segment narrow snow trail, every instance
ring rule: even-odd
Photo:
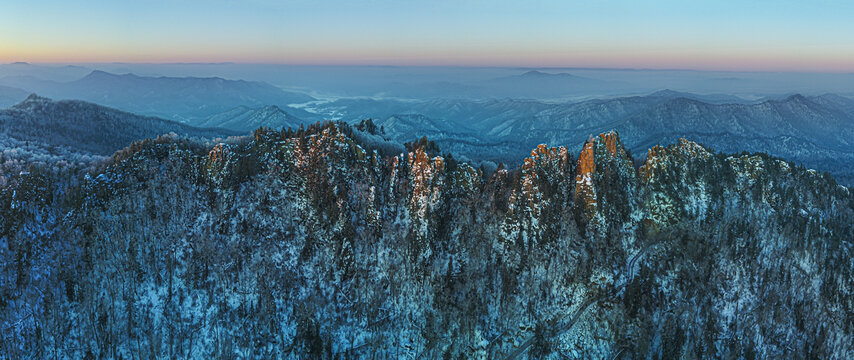
[[[568,322],[559,327],[555,337],[561,336],[570,330],[579,319],[590,306],[605,300],[611,299],[619,295],[629,282],[630,283],[634,276],[633,268],[639,258],[648,252],[648,250],[654,246],[660,244],[660,240],[647,245],[630,260],[626,270],[630,277],[622,283],[614,288],[606,294],[595,296],[595,295],[588,297],[570,317]],[[535,343],[535,337],[532,336],[504,358],[508,360],[512,360],[517,359],[529,349]],[[565,316],[558,321],[562,321],[567,317]]]

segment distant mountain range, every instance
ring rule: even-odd
[[[499,98],[503,97],[526,98],[559,98],[571,95],[589,94],[593,92],[598,92],[612,90],[623,91],[629,86],[626,84],[607,81],[578,76],[567,73],[548,73],[536,70],[532,70],[519,75],[501,77],[486,81],[481,84],[484,88],[481,92],[487,96]]]
[[[300,93],[286,91],[266,83],[224,79],[215,77],[206,78],[190,77],[147,77],[130,74],[119,75],[95,70],[79,80],[67,82],[49,81],[30,76],[11,76],[0,79],[0,85],[10,86],[41,94],[53,98],[83,100],[140,114],[160,117],[178,121],[195,121],[241,106],[287,105],[294,103],[304,103],[315,99],[310,96]]]
[[[724,94],[693,94],[666,89],[642,96],[629,96],[572,102],[554,102],[508,98],[481,100],[450,99],[408,100],[361,98],[347,98],[324,103],[304,94],[287,92],[266,83],[207,78],[144,77],[130,74],[120,75],[94,70],[82,79],[62,83],[25,76],[0,78],[0,105],[21,98],[27,89],[40,89],[50,96],[78,98],[136,113],[177,120],[191,126],[223,128],[245,133],[263,125],[277,129],[311,123],[323,119],[343,120],[351,123],[372,117],[390,140],[403,143],[426,135],[447,151],[474,162],[517,163],[538,143],[566,145],[577,152],[590,135],[615,129],[629,139],[625,145],[641,159],[645,150],[653,145],[671,143],[682,137],[690,137],[724,152],[759,151],[793,160],[824,171],[831,171],[845,184],[854,184],[854,133],[854,100],[834,94],[811,96],[793,95],[754,100]],[[516,90],[539,87],[546,93],[560,94],[560,87],[576,83],[592,86],[603,81],[568,74],[530,71],[517,75],[484,81],[496,91],[516,83]],[[304,109],[285,104],[315,101]]]
[[[319,107],[318,111],[337,114],[344,121],[357,121],[371,116],[395,140],[407,142],[426,133],[444,149],[474,160],[514,163],[526,155],[531,147],[541,143],[565,145],[577,151],[590,135],[615,129],[629,139],[625,145],[642,158],[646,149],[653,145],[673,143],[680,137],[690,137],[724,152],[760,151],[804,163],[808,166],[832,172],[844,182],[854,184],[854,129],[854,100],[836,95],[809,96],[793,95],[781,100],[768,100],[756,103],[732,97],[696,95],[665,91],[647,95],[568,103],[551,103],[527,100],[438,100],[417,102],[364,99],[339,100]],[[403,113],[410,120],[401,122]]]
[[[25,62],[13,62],[15,63],[0,64],[0,78],[12,76],[23,76],[62,82],[66,82],[79,79],[92,71],[91,69],[85,67],[74,65],[49,65],[33,64]]]
[[[171,133],[182,136],[208,138],[225,137],[239,133],[222,129],[200,129],[176,122],[153,117],[142,116],[82,101],[56,101],[35,95],[31,95],[24,101],[7,109],[0,110],[0,141],[27,145],[14,150],[26,151],[30,148],[48,149],[51,153],[57,148],[79,154],[108,155],[127,146],[134,141]]]
[[[285,111],[279,107],[274,105],[270,105],[257,108],[253,108],[241,106],[222,113],[216,114],[193,124],[201,127],[222,128],[245,132],[249,132],[263,126],[278,129],[286,128],[290,127],[296,129],[305,121]]]
[[[684,98],[696,100],[714,104],[744,104],[757,103],[754,101],[748,100],[737,96],[724,94],[696,94],[665,89],[660,91],[655,92],[649,95],[651,97],[661,97],[671,99],[680,98]]]

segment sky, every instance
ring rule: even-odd
[[[67,1],[47,0],[0,0],[0,62],[23,61],[49,63],[113,62],[159,63],[176,62],[221,62],[326,65],[376,65],[581,67],[766,71],[854,72],[854,1],[821,0],[799,1],[590,0],[570,1],[436,0],[432,1],[390,0],[359,1],[167,0]]]

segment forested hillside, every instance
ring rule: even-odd
[[[445,358],[854,358],[854,248],[854,200],[847,188],[837,185],[831,177],[764,154],[724,155],[687,140],[651,148],[645,162],[637,169],[616,132],[590,137],[577,157],[564,147],[537,146],[517,170],[484,171],[458,161],[425,138],[408,144],[403,154],[369,132],[329,122],[298,131],[258,129],[250,138],[209,147],[171,137],[140,143],[115,155],[110,166],[76,181],[37,172],[15,176],[0,191],[0,352],[11,358]]]
[[[215,139],[244,134],[232,130],[208,128],[197,128],[168,120],[137,115],[81,101],[55,101],[32,94],[23,101],[7,109],[0,109],[0,185],[4,184],[9,176],[36,167],[44,171],[61,171],[90,166],[94,162],[100,162],[116,152],[135,142],[164,135],[175,137],[190,137],[202,142],[206,139]]]

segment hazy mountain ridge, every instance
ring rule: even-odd
[[[686,98],[700,101],[713,104],[747,104],[756,102],[733,95],[721,94],[696,94],[685,92],[676,91],[668,89],[664,89],[653,93],[647,96],[667,97],[668,98]]]
[[[286,105],[293,103],[302,103],[315,100],[308,95],[286,91],[266,83],[237,80],[228,80],[216,77],[201,78],[193,77],[147,77],[130,74],[121,75],[95,70],[82,78],[71,82],[57,82],[25,77],[9,77],[0,79],[0,84],[18,87],[54,98],[84,100],[136,113],[183,121],[198,120],[240,106]]]
[[[205,129],[192,127],[173,121],[137,115],[98,105],[81,101],[55,101],[32,94],[24,101],[7,109],[0,109],[0,146],[4,160],[26,160],[26,162],[52,162],[57,161],[74,162],[82,158],[90,159],[110,155],[136,141],[171,133],[181,137],[219,138],[240,134],[233,131],[222,129]],[[25,163],[19,163],[20,167],[26,168]]]
[[[612,83],[616,87],[599,91],[591,88],[588,92],[571,96],[572,100],[595,97],[650,93],[664,89],[670,89],[697,94],[733,94],[750,99],[757,99],[773,94],[789,94],[800,93],[814,95],[829,92],[854,97],[853,74],[813,73],[747,72],[581,68],[419,67],[277,65],[273,64],[193,64],[181,63],[159,64],[102,63],[77,66],[0,64],[0,77],[11,75],[29,75],[53,81],[69,81],[79,79],[95,69],[118,74],[131,73],[148,76],[192,77],[219,77],[267,82],[283,88],[309,92],[319,97],[332,96],[379,96],[415,99],[454,98],[482,99],[504,95],[490,95],[491,88],[483,84],[491,80],[516,76],[532,70],[552,74],[565,73]],[[539,92],[537,87],[520,87],[512,97],[530,98],[532,92]],[[554,99],[557,95],[546,93],[543,98]],[[778,100],[786,97],[773,96]]]
[[[479,92],[481,97],[492,98],[510,97],[523,99],[527,98],[542,99],[553,98],[560,99],[575,95],[584,95],[592,93],[618,93],[627,91],[632,88],[627,84],[616,82],[599,80],[575,75],[568,73],[548,73],[536,70],[532,70],[519,75],[514,75],[487,80],[482,83],[483,89]]]
[[[248,133],[262,126],[266,126],[276,129],[289,128],[287,127],[297,128],[306,121],[297,117],[274,105],[270,105],[257,108],[253,108],[242,106],[233,109],[222,113],[213,115],[201,121],[192,122],[194,126],[203,127],[213,127],[229,129]]]
[[[0,109],[11,106],[20,102],[25,99],[30,94],[24,90],[16,88],[4,86],[0,86]]]
[[[427,152],[430,147],[415,143],[406,153],[382,155],[369,144],[354,141],[358,134],[347,126],[330,124],[298,132],[257,131],[249,142],[217,145],[208,152],[174,143],[148,143],[73,189],[63,189],[65,182],[36,174],[19,177],[0,191],[0,260],[0,318],[7,327],[7,350],[15,356],[50,355],[59,342],[67,357],[176,356],[192,358],[227,357],[355,357],[501,358],[558,356],[615,358],[851,357],[854,311],[852,244],[854,201],[849,191],[825,176],[764,155],[720,156],[690,141],[650,149],[646,162],[637,171],[615,132],[589,138],[577,159],[564,148],[536,147],[517,171],[499,170],[487,178],[465,163]]]
[[[92,69],[86,67],[75,65],[57,65],[33,64],[25,62],[16,62],[14,63],[0,64],[0,78],[13,77],[28,77],[32,79],[39,79],[62,82],[72,81],[79,79],[92,71]]]
[[[636,153],[642,153],[650,146],[680,138],[698,136],[698,140],[724,152],[766,152],[832,172],[847,182],[854,177],[854,169],[850,160],[854,158],[854,101],[845,97],[829,95],[810,97],[792,95],[780,100],[768,100],[757,103],[732,103],[714,104],[666,92],[649,95],[585,101],[576,103],[551,103],[529,100],[435,100],[419,102],[372,100],[340,100],[327,105],[327,109],[334,109],[341,119],[353,121],[372,116],[378,125],[383,125],[392,114],[421,114],[432,120],[431,124],[442,123],[449,130],[431,138],[445,148],[453,148],[455,154],[478,160],[488,160],[513,164],[526,155],[528,149],[540,143],[562,143],[577,151],[589,135],[615,129],[627,136],[626,146]],[[386,130],[396,140],[403,142],[415,138],[419,132],[410,126],[396,131],[394,124],[389,124]],[[508,144],[501,151],[491,152],[489,147],[497,143]],[[454,144],[454,138],[477,138],[464,144]],[[792,139],[803,145],[798,147],[774,139]],[[745,139],[739,143],[732,139]]]

